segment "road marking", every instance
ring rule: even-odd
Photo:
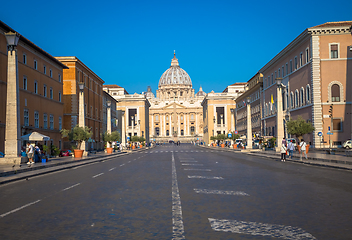
[[[174,154],[172,152],[172,212],[173,232],[173,239],[177,240],[181,239],[185,239],[184,232],[184,228],[182,214],[181,200],[180,199],[179,190],[178,186],[176,169],[175,164]]]
[[[188,176],[188,178],[193,179],[211,179],[222,180],[225,178],[220,177],[216,177],[206,176]]]
[[[203,166],[203,164],[195,164],[185,163],[180,164],[183,166]]]
[[[41,201],[42,200],[38,200],[27,204],[23,206],[10,211],[6,213],[0,215],[1,218],[6,216],[10,214],[18,211],[32,205],[37,203]]]
[[[95,178],[104,174],[105,173],[101,173],[99,174],[98,174],[92,177],[93,178]]]
[[[195,163],[199,161],[194,160],[180,160],[181,164],[183,162],[194,162]]]
[[[112,168],[110,169],[108,170],[110,171],[112,171],[117,168]]]
[[[126,164],[121,164],[120,167],[124,166]]]
[[[209,169],[185,169],[183,170],[190,171],[212,171]]]
[[[75,187],[81,184],[82,183],[78,183],[74,185],[73,185],[62,190],[63,191],[65,191]]]
[[[296,227],[281,225],[250,222],[231,220],[221,220],[210,218],[208,219],[213,230],[218,231],[230,232],[235,233],[255,235],[275,237],[276,238],[291,239],[289,240],[300,239],[304,239],[311,240],[316,239],[314,236],[300,228]]]
[[[194,190],[196,193],[211,194],[229,195],[237,195],[244,196],[248,196],[250,195],[246,193],[241,191],[229,191],[217,190],[201,189],[194,189]]]

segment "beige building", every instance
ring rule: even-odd
[[[262,68],[258,71],[263,74],[263,92],[261,96],[263,135],[277,136],[276,106],[278,97],[277,90],[276,78],[282,78],[283,87],[282,96],[283,114],[279,124],[284,124],[287,119],[296,119],[300,116],[313,124],[316,130],[311,134],[304,136],[306,142],[317,148],[329,146],[329,137],[328,133],[330,127],[330,145],[339,146],[346,140],[352,138],[352,97],[350,93],[352,78],[352,42],[351,27],[352,21],[327,23],[306,29]],[[333,109],[332,117],[329,116],[330,105]]]
[[[227,134],[235,130],[235,110],[236,106],[235,101],[245,90],[246,83],[236,83],[229,86],[221,93],[216,93],[212,92],[208,93],[201,103],[203,110],[203,118],[204,128],[203,133],[204,135],[203,140],[207,145],[211,142],[210,139],[211,136],[216,136],[219,134]]]
[[[149,111],[150,103],[146,98],[144,94],[136,94],[131,95],[123,88],[117,85],[104,85],[103,90],[112,96],[117,102],[117,128],[120,133],[122,138],[121,142],[124,144],[128,142],[131,138],[131,136],[136,136],[145,137],[147,144],[149,141]]]
[[[191,79],[187,72],[180,67],[178,60],[174,53],[170,68],[165,71],[160,78],[158,88],[156,91],[157,96],[155,97],[150,88],[150,86],[145,94],[150,103],[149,118],[150,139],[157,142],[166,142],[173,141],[188,142],[202,140],[203,134],[203,113],[201,104],[206,94],[201,87],[196,95],[193,88]]]
[[[252,131],[253,137],[259,137],[261,134],[261,104],[260,102],[263,83],[262,73],[258,73],[252,77],[247,83],[245,88],[245,92],[236,99],[235,122],[236,129],[241,136],[247,135],[247,105],[249,104],[250,108],[251,120]]]

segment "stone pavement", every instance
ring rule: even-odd
[[[298,151],[294,151],[293,155],[293,159],[289,159],[286,155],[286,162],[294,162],[302,164],[306,164],[334,168],[349,170],[352,170],[352,156],[343,155],[344,151],[339,154],[329,154],[325,151],[314,151],[310,150],[307,155],[309,159],[305,160],[304,154],[301,162],[300,157]],[[210,147],[206,147],[206,148],[230,151],[243,154],[248,154],[254,156],[258,156],[268,158],[279,161],[281,157],[280,153],[276,153],[274,150],[270,150],[262,151],[258,149],[254,149],[249,151],[229,148]],[[201,146],[204,147],[206,146]]]
[[[106,160],[135,152],[142,151],[149,148],[143,148],[139,149],[120,152],[120,151],[109,154],[103,152],[98,152],[85,157],[79,158],[75,158],[71,156],[67,157],[50,158],[49,161],[44,163],[40,162],[31,165],[27,165],[26,163],[20,165],[6,164],[0,164],[0,184],[3,184],[36,176],[48,173],[62,170],[84,165]]]

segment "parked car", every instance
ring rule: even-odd
[[[342,146],[343,146],[343,148],[347,149],[351,149],[352,147],[352,141],[350,140],[348,140],[344,142]]]

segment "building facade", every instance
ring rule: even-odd
[[[352,108],[350,91],[352,79],[352,56],[351,47],[352,43],[351,28],[352,21],[327,23],[309,28],[303,32],[262,68],[258,71],[263,74],[263,92],[261,96],[262,110],[262,131],[264,135],[277,136],[277,122],[276,118],[278,97],[282,99],[283,110],[283,116],[278,123],[284,125],[287,120],[301,117],[315,126],[315,132],[304,136],[306,142],[315,147],[339,146],[346,140],[352,138],[351,117]],[[282,78],[283,87],[281,96],[277,96],[276,78]],[[330,118],[329,111],[331,105],[333,113]],[[328,135],[329,131],[334,135]]]
[[[102,138],[103,130],[103,85],[104,81],[81,61],[76,57],[72,56],[70,57],[55,57],[68,68],[63,71],[63,84],[64,120],[64,124],[63,128],[67,129],[71,129],[79,123],[79,95],[80,91],[78,83],[84,82],[84,101],[85,125],[89,127],[93,134],[90,140],[86,144],[86,150],[102,150],[104,146]],[[70,143],[66,141],[66,145],[65,148],[71,148]]]
[[[247,109],[248,103],[250,107],[251,124],[253,137],[260,137],[262,128],[261,125],[261,102],[260,102],[263,84],[263,78],[261,73],[257,73],[247,82],[245,90],[243,94],[236,98],[235,123],[236,129],[239,135],[244,136],[242,135],[247,135],[247,118],[248,114]]]
[[[203,115],[201,103],[206,94],[203,92],[201,86],[196,95],[193,88],[191,79],[187,72],[180,67],[178,60],[174,53],[170,68],[165,71],[160,78],[158,88],[156,91],[156,98],[149,87],[148,90],[145,94],[150,103],[149,118],[150,123],[149,128],[150,139],[157,142],[166,142],[173,141],[188,142],[201,140],[203,136]]]
[[[47,145],[53,144],[61,149],[62,144],[60,131],[63,126],[63,69],[67,69],[65,65],[58,61],[52,56],[21,35],[17,47],[17,66],[19,85],[19,104],[20,134],[25,135],[35,131],[50,137],[51,141],[39,143]],[[4,34],[10,32],[16,32],[12,28],[0,21],[0,151],[4,153],[5,139],[6,117],[7,93],[7,71],[8,59],[7,42]],[[22,142],[23,147],[26,142]]]

